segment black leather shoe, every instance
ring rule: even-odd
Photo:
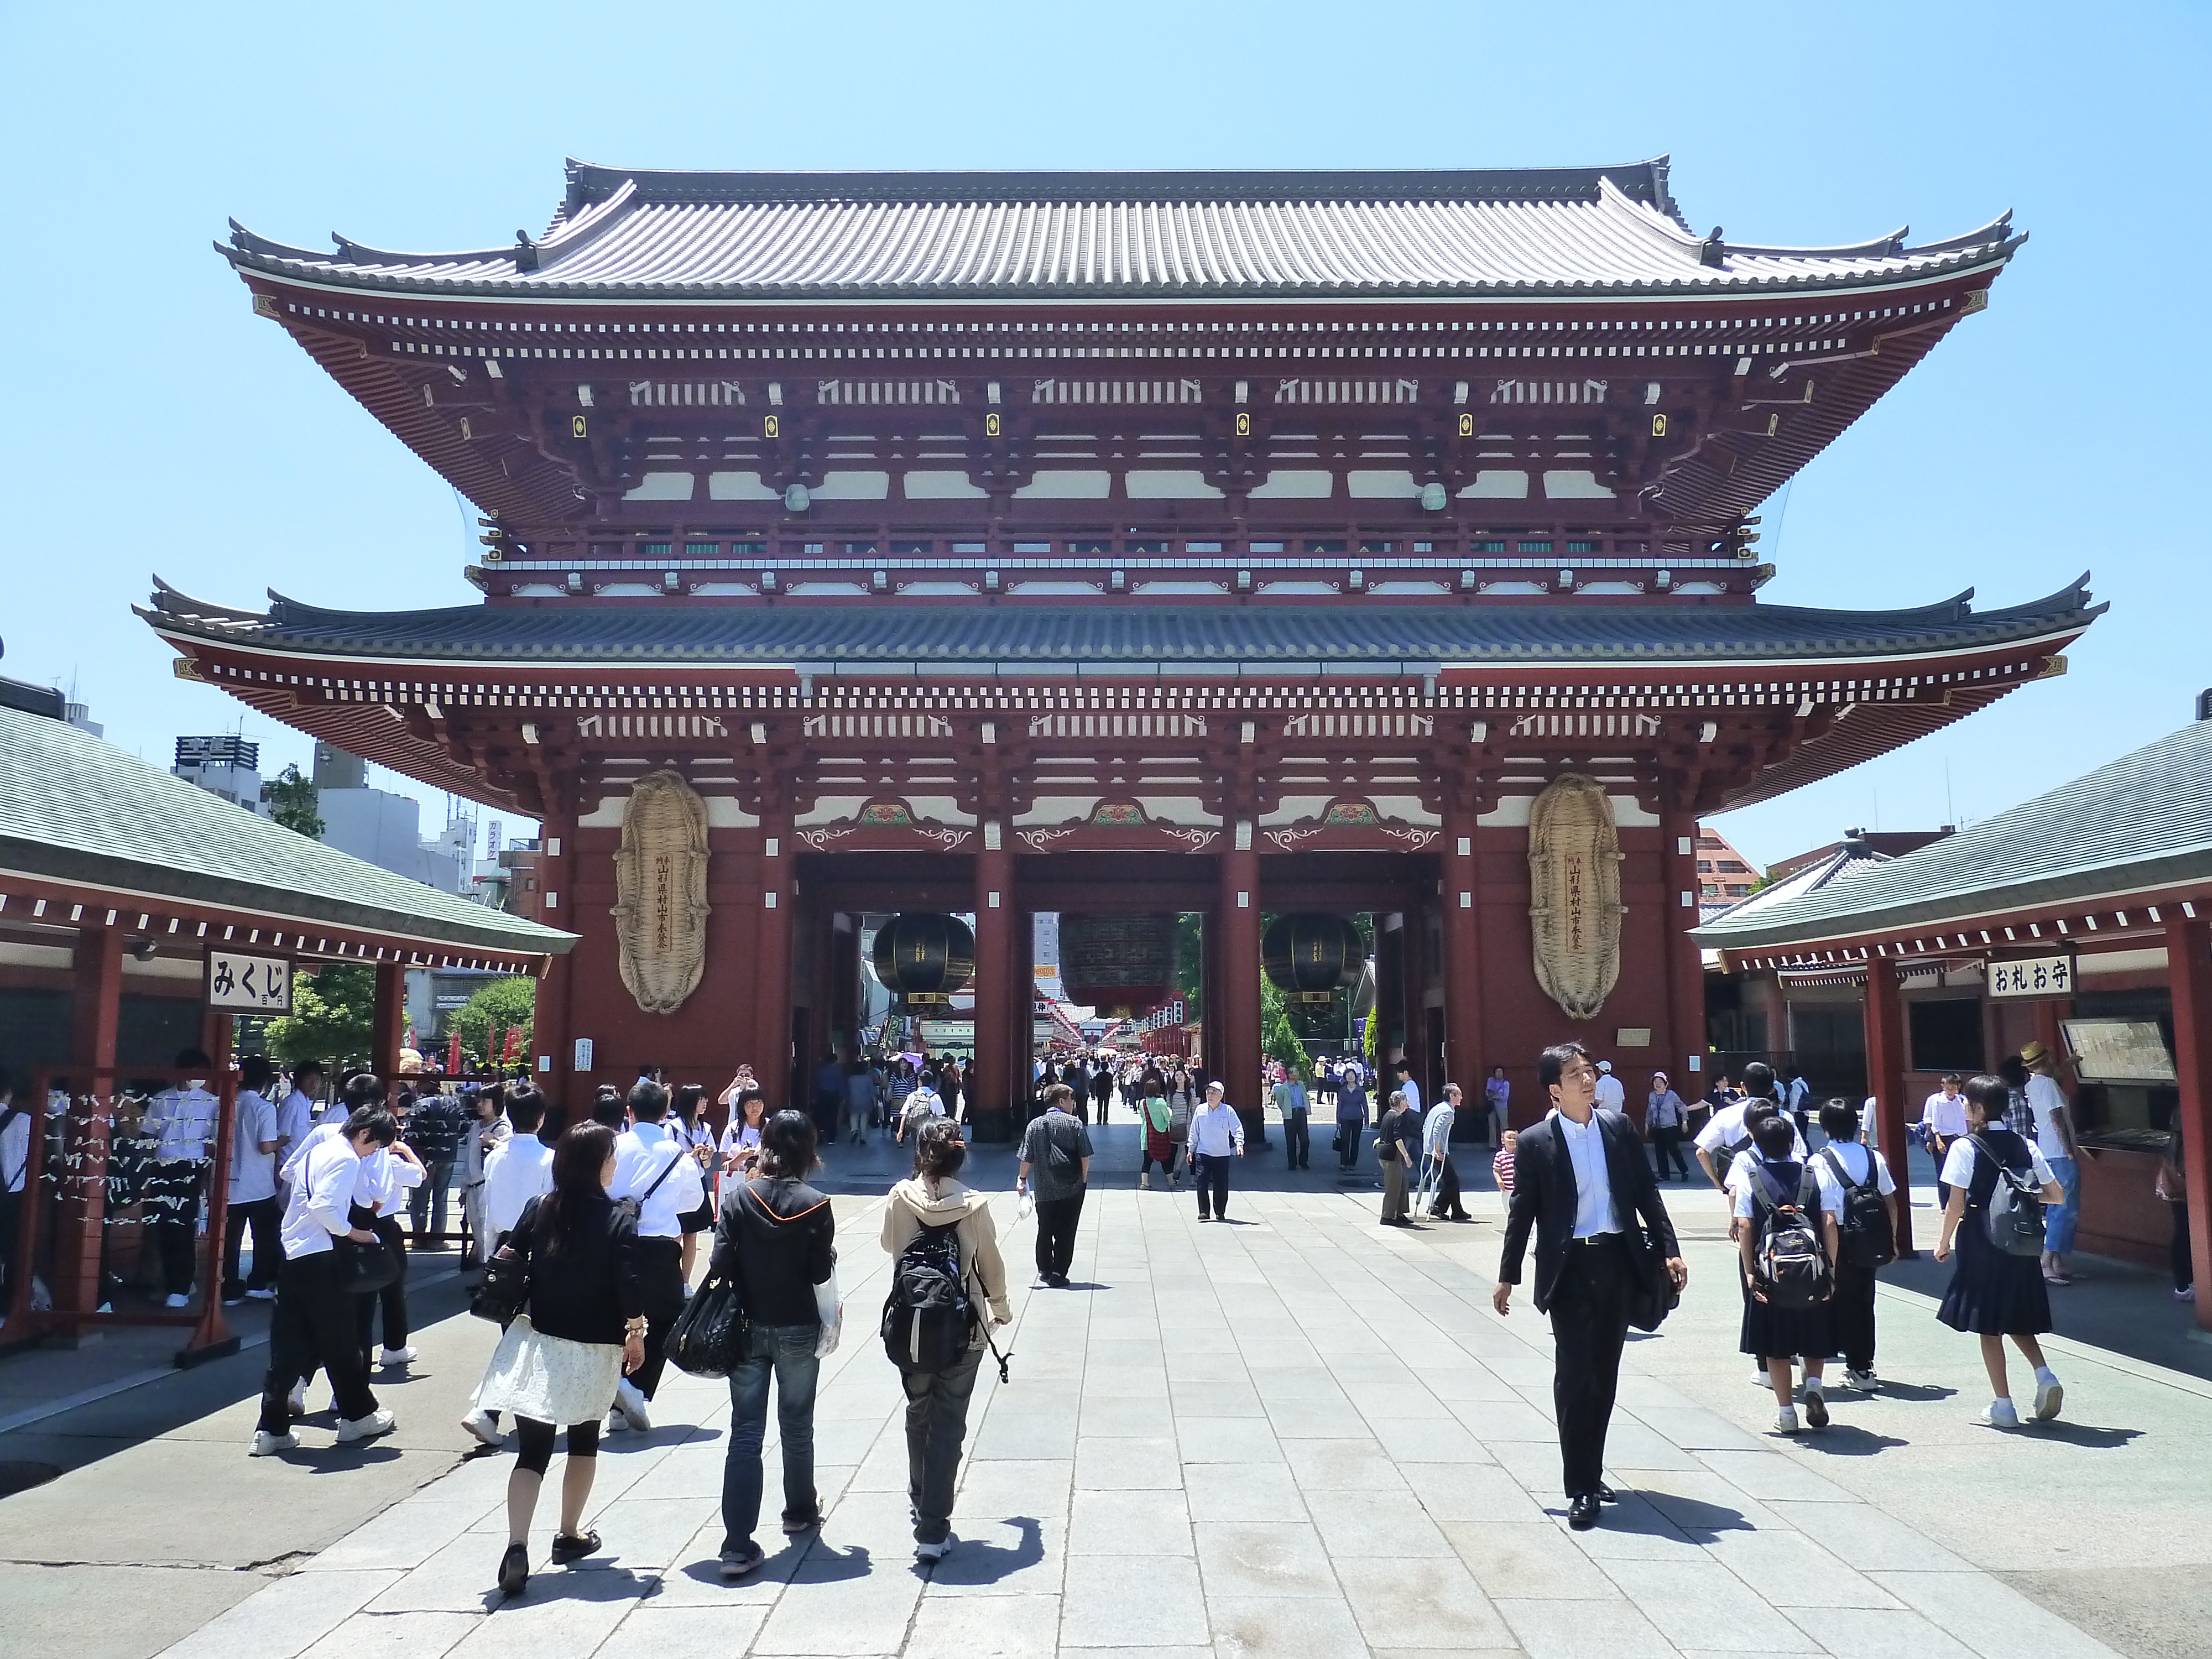
[[[1571,1501],[1568,1518],[1571,1528],[1577,1530],[1587,1530],[1596,1527],[1600,1517],[1600,1498],[1595,1492],[1574,1497]]]
[[[1595,1495],[1602,1503],[1614,1503],[1618,1501],[1616,1492],[1607,1485],[1601,1482],[1595,1489]]]

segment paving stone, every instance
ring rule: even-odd
[[[901,1651],[904,1659],[1050,1659],[1059,1650],[1062,1600],[1059,1595],[1024,1594],[988,1597],[945,1597],[926,1591],[915,1615],[909,1637]],[[659,1659],[647,1650],[643,1659]]]
[[[1118,1559],[1078,1559],[1068,1563],[1060,1622],[1061,1647],[1127,1650],[1183,1645],[1204,1648],[1209,1640],[1205,1604],[1196,1560],[1162,1557],[1147,1559],[1139,1575]]]
[[[1790,1622],[1719,1562],[1677,1560],[1663,1561],[1614,1560],[1603,1563],[1603,1571],[1662,1632],[1680,1646],[1716,1652],[1786,1653],[1799,1647]]]
[[[1019,1515],[1001,1518],[955,1515],[952,1525],[956,1545],[951,1553],[929,1570],[929,1595],[964,1596],[1056,1595],[1060,1591],[1069,1553],[1069,1524],[1062,1518],[1043,1520]],[[895,1548],[899,1559],[910,1553],[910,1540],[903,1540]],[[894,1550],[887,1548],[882,1559],[890,1559]]]
[[[1077,1443],[1074,1480],[1076,1490],[1132,1490],[1144,1488],[1179,1489],[1182,1484],[1181,1462],[1174,1438],[1109,1438],[1084,1437]]]
[[[1453,1558],[1451,1547],[1425,1512],[1407,1504],[1402,1494],[1331,1491],[1311,1492],[1307,1505],[1331,1560],[1370,1557]]]
[[[652,1581],[618,1572],[564,1574],[556,1570],[549,1575],[534,1572],[522,1597],[503,1600],[449,1651],[459,1659],[543,1659],[547,1652],[589,1653],[605,1641],[650,1587]]]
[[[1350,1606],[1341,1599],[1303,1599],[1294,1603],[1294,1612],[1275,1597],[1218,1596],[1209,1592],[1207,1607],[1212,1634],[1212,1651],[1219,1659],[1367,1659],[1368,1650]]]
[[[1300,1486],[1308,1492],[1335,1490],[1403,1492],[1407,1489],[1403,1477],[1376,1442],[1370,1440],[1297,1440],[1285,1443],[1285,1457]]]
[[[280,1579],[213,1620],[167,1650],[167,1659],[291,1659],[351,1617],[403,1577],[398,1571],[380,1570],[299,1573]]]
[[[1783,1501],[1770,1505],[1776,1516],[1863,1572],[1892,1571],[1965,1573],[1972,1571],[1966,1563],[1923,1534],[1867,1503],[1797,1503]]]
[[[329,1547],[307,1565],[308,1569],[318,1571],[376,1568],[412,1569],[471,1528],[483,1515],[482,1506],[473,1502],[425,1502],[411,1499],[392,1507]]]
[[[1784,1500],[1798,1503],[1856,1503],[1852,1494],[1806,1467],[1796,1458],[1778,1451],[1758,1452],[1704,1450],[1696,1454],[1700,1462],[1751,1498],[1767,1502]]]
[[[1402,1471],[1425,1513],[1434,1521],[1505,1522],[1536,1522],[1544,1512],[1528,1492],[1495,1463],[1436,1463],[1406,1467]]]
[[[1218,1465],[1187,1462],[1183,1469],[1186,1499],[1193,1521],[1243,1522],[1306,1522],[1309,1518],[1307,1499],[1285,1465]]]
[[[1080,1555],[1190,1555],[1194,1553],[1188,1510],[1182,1490],[1097,1491],[1081,1490],[1074,1494],[1072,1523],[1068,1536],[1069,1548]]]
[[[1985,1573],[1879,1571],[1869,1575],[1875,1583],[1985,1659],[2008,1659],[2015,1655],[2033,1655],[2035,1659],[2113,1659],[2112,1650],[2039,1607],[2002,1582]]]
[[[1494,1601],[1495,1609],[1510,1628],[1529,1659],[1677,1659],[1677,1650],[1642,1613],[1624,1601],[1528,1600],[1501,1598]]]
[[[1790,1610],[1786,1617],[1831,1654],[1849,1656],[1849,1659],[1974,1659],[1974,1652],[1916,1612],[1908,1609],[1800,1608]],[[2003,1646],[1991,1651],[2040,1656],[2041,1649],[2015,1645],[2008,1634]]]
[[[1722,1534],[1708,1545],[1709,1554],[1741,1578],[1752,1589],[1776,1607],[1893,1607],[1898,1603],[1876,1583],[1802,1534],[1783,1530],[1747,1530]]]
[[[1510,1644],[1512,1635],[1471,1573],[1455,1559],[1360,1561],[1340,1577],[1366,1642],[1374,1646],[1407,1646],[1449,1640],[1481,1648]]]
[[[767,1614],[767,1606],[742,1604],[707,1607],[667,1607],[647,1601],[633,1609],[623,1618],[601,1650],[611,1655],[649,1656],[651,1659],[725,1659],[750,1645]]]
[[[487,1615],[452,1613],[417,1613],[390,1614],[356,1613],[303,1652],[301,1659],[438,1659],[470,1634]]]
[[[1182,1460],[1221,1464],[1243,1462],[1280,1463],[1285,1455],[1273,1428],[1267,1418],[1253,1414],[1243,1416],[1193,1416],[1179,1411],[1174,1423]],[[1197,1401],[1210,1413],[1218,1408],[1218,1402],[1210,1394]]]
[[[1198,1559],[1208,1597],[1237,1596],[1297,1598],[1334,1595],[1338,1593],[1328,1574],[1321,1570],[1326,1559],[1318,1534],[1312,1524],[1291,1522],[1198,1522],[1194,1525]]]
[[[924,1585],[924,1575],[912,1565],[910,1552],[876,1553],[858,1547],[834,1553],[811,1552],[775,1602],[751,1650],[757,1655],[863,1656],[898,1652]]]
[[[1569,1538],[1562,1528],[1547,1520],[1528,1522],[1445,1522],[1441,1529],[1477,1583],[1491,1598],[1599,1600],[1619,1595],[1614,1585]]]

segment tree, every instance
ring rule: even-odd
[[[1263,1051],[1267,1057],[1282,1062],[1301,1078],[1311,1070],[1310,1058],[1291,1024],[1283,994],[1272,981],[1262,979],[1262,1003]]]
[[[264,786],[264,796],[270,805],[270,817],[273,822],[311,838],[319,839],[327,827],[319,814],[319,789],[312,779],[301,774],[296,764],[288,764],[277,777]]]
[[[498,1027],[503,1045],[507,1030],[531,1025],[534,1006],[535,981],[519,976],[497,979],[479,988],[447,1022],[447,1035],[459,1034],[465,1055],[479,1058],[486,1070],[497,1067],[499,1057],[489,1052],[490,1028]]]
[[[332,1080],[369,1064],[375,994],[375,969],[366,965],[325,965],[312,977],[301,976],[294,986],[294,1013],[269,1021],[264,1035],[269,1055],[291,1063],[316,1059],[332,1066]]]

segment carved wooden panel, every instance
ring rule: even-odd
[[[1540,988],[1573,1019],[1589,1019],[1598,1013],[1619,978],[1621,915],[1620,870],[1622,856],[1610,802],[1604,787],[1589,776],[1569,772],[1555,779],[1537,799],[1531,811],[1528,853],[1532,886],[1531,915],[1534,972]]]
[[[642,1011],[668,1015],[679,1008],[700,983],[705,966],[708,828],[704,802],[678,772],[663,769],[638,779],[625,809],[617,863],[617,904],[614,906],[622,980]]]

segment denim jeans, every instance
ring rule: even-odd
[[[2077,1160],[2062,1157],[2047,1159],[2054,1178],[2060,1183],[2063,1190],[2063,1202],[2047,1211],[2045,1248],[2052,1253],[2063,1255],[2074,1249],[2081,1205],[2081,1176]]]
[[[425,1181],[408,1192],[406,1201],[411,1231],[417,1244],[422,1242],[427,1233],[442,1235],[447,1230],[448,1195],[454,1164],[452,1159],[425,1162]]]
[[[917,1542],[940,1543],[950,1535],[950,1519],[970,1400],[977,1378],[981,1349],[972,1349],[963,1359],[942,1371],[901,1374],[907,1402],[905,1423],[909,1468],[909,1496],[915,1515],[915,1536]]]
[[[775,1379],[784,1480],[784,1519],[811,1522],[820,1510],[814,1478],[814,1407],[820,1364],[814,1351],[821,1333],[817,1324],[750,1327],[748,1354],[730,1376],[732,1410],[721,1501],[726,1553],[750,1545],[758,1522],[763,1487],[763,1451],[771,1372]]]

